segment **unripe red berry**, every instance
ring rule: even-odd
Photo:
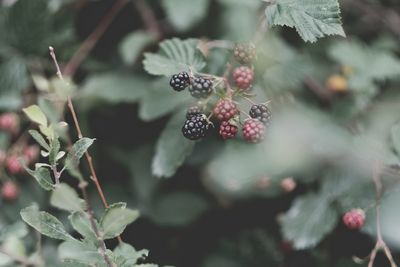
[[[3,199],[8,201],[12,201],[17,199],[19,195],[19,189],[17,185],[13,182],[9,181],[6,181],[3,185],[1,189],[1,194]]]
[[[214,115],[220,120],[223,121],[227,121],[234,117],[238,112],[236,105],[231,101],[233,100],[225,99],[221,99],[217,104],[213,110]]]
[[[220,125],[219,133],[222,138],[226,140],[226,139],[230,139],[235,137],[238,131],[238,127],[232,124],[227,121],[222,121]]]
[[[10,155],[12,156],[7,157],[6,162],[6,167],[10,174],[14,174],[13,175],[21,173],[23,171],[23,167],[19,161],[18,158],[18,156],[14,155]]]
[[[5,114],[0,115],[0,129],[2,129],[10,132],[15,133],[18,131],[19,125],[19,120],[18,116],[14,113],[3,113]]]
[[[242,66],[235,69],[234,68],[233,74],[233,78],[235,83],[238,88],[245,90],[250,88],[253,82],[254,75],[254,71],[250,68],[245,66]]]
[[[26,158],[27,164],[29,164],[37,160],[39,156],[40,150],[40,148],[36,145],[31,145],[26,147],[25,148],[23,153],[25,160]]]
[[[291,192],[296,188],[297,184],[295,180],[293,178],[289,177],[282,180],[280,185],[282,189],[286,192]]]
[[[252,62],[255,59],[256,55],[256,48],[254,44],[252,43],[237,43],[239,44],[235,44],[233,51],[234,58],[240,63],[243,64],[248,64]]]
[[[265,132],[265,128],[264,124],[260,121],[256,119],[248,119],[244,122],[243,127],[243,135],[245,139],[246,140],[250,143],[257,143],[263,140]]]
[[[364,225],[365,217],[365,212],[361,209],[353,209],[344,214],[343,218],[343,222],[346,226],[347,228],[352,229],[360,229]]]

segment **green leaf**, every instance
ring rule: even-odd
[[[26,249],[24,244],[21,239],[20,239],[16,237],[10,237],[2,244],[2,248],[6,251],[11,253],[14,257],[26,257]],[[15,265],[7,265],[14,261],[14,258],[10,258],[9,256],[4,254],[0,252],[0,266],[17,266]]]
[[[400,156],[400,123],[398,123],[392,127],[391,132],[391,138],[393,146],[398,156],[399,154]]]
[[[35,141],[47,151],[50,151],[50,147],[43,137],[38,131],[34,130],[29,130],[30,135],[35,139]]]
[[[98,241],[94,231],[93,231],[90,220],[87,213],[81,211],[77,211],[73,213],[68,217],[71,224],[74,229],[86,239],[96,244],[97,242]]]
[[[25,170],[32,176],[33,176],[42,188],[48,191],[52,190],[56,187],[55,186],[52,180],[50,173],[48,169],[44,167],[38,167],[34,170],[32,170],[28,168],[24,165]]]
[[[65,164],[66,168],[73,168],[78,165],[79,165],[79,161],[88,149],[93,143],[95,139],[92,139],[84,137],[75,142],[67,156]]]
[[[138,260],[145,259],[148,255],[148,250],[144,250],[136,251],[135,248],[130,245],[126,243],[121,243],[116,247],[114,251],[113,251],[116,256],[121,256],[126,259],[123,266],[132,266],[136,264]]]
[[[187,225],[195,221],[203,212],[207,210],[208,204],[206,200],[202,197],[196,194],[188,192],[173,192],[171,193],[165,194],[157,197],[154,203],[149,215],[151,216],[152,220],[159,224],[166,225],[178,226]]]
[[[51,144],[51,148],[49,152],[49,161],[50,165],[55,166],[57,162],[57,157],[60,150],[61,145],[60,142],[58,138],[53,138]]]
[[[119,235],[123,232],[127,225],[135,221],[139,216],[139,212],[135,210],[127,209],[126,207],[126,203],[116,203],[109,206],[105,211],[100,221],[100,226],[105,239],[110,239],[115,237]]]
[[[83,99],[81,103],[85,105],[87,101],[94,100],[101,100],[110,103],[130,103],[139,99],[146,91],[149,85],[148,81],[142,77],[117,73],[115,72],[112,72],[103,74],[90,76],[84,84],[79,96]]]
[[[308,194],[308,195],[300,197],[294,202],[289,210],[284,216],[282,220],[282,231],[285,239],[291,241],[296,249],[304,249],[311,248],[318,244],[326,234],[328,234],[334,227],[337,221],[337,217],[338,215],[335,209],[330,205],[329,200],[325,197],[320,195]]]
[[[138,59],[141,54],[142,50],[148,45],[154,42],[156,40],[151,33],[144,31],[139,30],[129,34],[123,39],[119,46],[119,53],[125,64],[130,65],[134,63]]]
[[[269,26],[278,25],[283,26],[294,27],[304,41],[314,42],[327,35],[336,35],[345,36],[341,21],[339,4],[337,0],[263,0],[269,4],[265,11],[267,21]]]
[[[86,207],[84,200],[80,198],[79,197],[75,190],[68,185],[64,183],[58,184],[51,194],[50,203],[53,206],[60,209],[70,211],[81,211],[85,209]]]
[[[28,107],[23,109],[24,113],[28,116],[30,120],[43,126],[47,126],[47,119],[45,115],[42,111],[39,106],[35,105],[32,105]]]
[[[14,94],[20,96],[21,91],[26,88],[29,83],[27,72],[27,67],[22,57],[14,56],[0,63],[0,94],[2,98],[5,97],[11,99]],[[5,103],[1,105],[5,105]]]
[[[166,40],[160,43],[160,49],[158,53],[145,53],[145,58],[143,62],[145,70],[149,73],[155,75],[162,75],[169,76],[184,71],[189,72],[191,67],[195,71],[202,69],[205,65],[204,58],[197,46],[199,42],[197,39],[192,39],[182,40],[175,38]]]
[[[207,14],[207,12],[210,2],[209,0],[163,0],[161,3],[167,15],[168,19],[178,32],[184,32],[192,28],[196,24],[202,20]]]
[[[62,264],[62,267],[92,267],[92,265],[88,264],[82,263],[78,261],[70,259],[65,259]]]
[[[190,155],[194,147],[195,142],[191,141],[187,139],[182,135],[181,128],[183,124],[185,117],[184,112],[178,112],[174,114],[167,124],[165,128],[161,134],[157,142],[155,155],[153,159],[152,167],[152,171],[155,176],[164,177],[169,177],[173,176],[178,168],[182,165],[186,158],[186,157]]]
[[[37,206],[33,205],[23,209],[20,213],[23,220],[29,225],[35,229],[42,234],[51,238],[63,240],[73,240],[73,237],[68,234],[65,229],[63,225],[57,218],[50,214],[46,212],[38,210]]]
[[[18,221],[13,224],[3,227],[0,231],[0,242],[2,242],[11,237],[21,238],[27,235],[28,234],[28,230],[26,226],[27,225],[20,221]]]
[[[64,242],[58,247],[59,257],[63,260],[68,260],[66,259],[75,260],[85,264],[91,264],[100,262],[105,263],[104,259],[102,257],[97,248],[89,244],[81,242],[74,240],[76,241],[68,241]]]

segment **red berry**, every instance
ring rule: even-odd
[[[219,133],[222,137],[224,139],[230,139],[235,137],[237,133],[238,130],[237,126],[234,125],[229,123],[228,121],[222,121],[220,125],[220,128]]]
[[[27,164],[28,164],[37,160],[38,159],[40,150],[38,146],[36,145],[31,145],[26,147],[25,148],[23,153],[24,155],[25,160],[26,158]]]
[[[257,143],[263,140],[265,131],[265,127],[263,123],[260,121],[256,119],[248,119],[244,122],[243,127],[243,135],[246,140],[250,143]]]
[[[233,78],[237,87],[238,87],[241,89],[245,90],[251,87],[253,81],[254,73],[252,69],[251,68],[244,66],[242,66],[235,69],[234,68],[233,74]]]
[[[282,180],[280,185],[282,189],[286,192],[291,192],[296,188],[297,184],[295,180],[293,178],[289,177]]]
[[[350,229],[361,229],[364,224],[365,218],[365,214],[363,210],[359,209],[353,209],[344,214],[343,219],[343,223]]]
[[[213,112],[214,114],[219,120],[223,121],[227,121],[229,120],[237,114],[238,112],[236,105],[230,100],[226,99],[221,99],[217,104],[214,109]]]
[[[0,116],[0,129],[2,129],[14,133],[18,131],[19,125],[19,121],[18,116],[14,113],[5,113]]]
[[[6,159],[6,152],[0,150],[0,165],[3,165]]]
[[[23,167],[20,163],[18,159],[18,156],[14,155],[10,155],[6,160],[6,166],[9,173],[14,174],[14,175],[22,172],[23,171]]]
[[[3,199],[8,201],[12,201],[17,199],[19,194],[19,189],[17,185],[13,182],[9,181],[6,181],[3,185],[1,189],[1,194]]]

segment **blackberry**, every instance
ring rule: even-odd
[[[188,108],[186,114],[186,118],[189,119],[194,116],[196,115],[200,115],[202,113],[202,109],[199,106],[195,105],[196,106],[192,106]]]
[[[248,64],[252,62],[255,59],[256,55],[256,49],[254,44],[250,43],[244,43],[240,44],[241,43],[237,44],[234,47],[233,53],[235,58],[239,63],[244,64]]]
[[[249,112],[250,117],[256,119],[260,120],[262,122],[266,125],[269,125],[272,117],[272,113],[271,112],[267,106],[263,104],[258,104],[252,106]]]
[[[178,73],[180,74],[176,74],[171,77],[170,82],[170,86],[176,91],[181,91],[185,89],[186,87],[190,85],[190,78],[188,74],[189,73],[183,72]]]
[[[200,114],[192,116],[190,119],[186,120],[182,128],[182,132],[184,136],[185,137],[191,140],[197,140],[203,138],[206,134],[210,126],[209,122],[204,114]]]
[[[237,126],[236,126],[232,124],[227,121],[222,121],[220,125],[219,133],[222,138],[225,139],[230,139],[235,137],[237,133],[238,129]]]
[[[190,94],[194,97],[197,98],[205,98],[209,96],[212,92],[212,82],[210,79],[204,78],[195,78],[192,83],[191,87],[189,89]]]
[[[262,122],[256,119],[248,119],[244,122],[243,127],[243,135],[246,141],[250,143],[257,143],[263,140],[265,132],[265,127]]]

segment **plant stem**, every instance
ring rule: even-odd
[[[150,33],[152,33],[156,40],[157,41],[161,39],[163,34],[162,33],[155,15],[153,11],[145,0],[133,0],[131,1],[137,10],[138,10],[141,17],[145,25],[145,26]]]
[[[115,17],[128,1],[129,0],[117,0],[106,15],[102,19],[98,25],[92,33],[87,37],[79,48],[75,53],[67,64],[64,69],[64,74],[68,76],[73,76],[78,68],[94,47],[100,38],[104,33],[111,23]]]

